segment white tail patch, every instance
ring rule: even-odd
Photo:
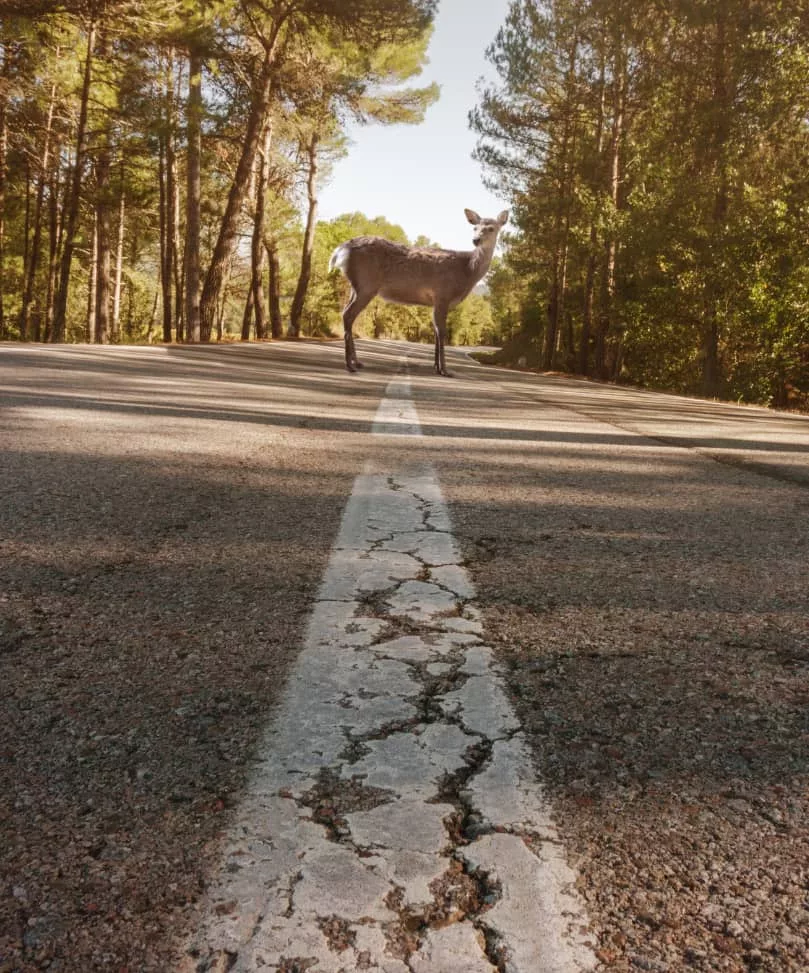
[[[333,252],[329,261],[328,268],[330,272],[337,268],[344,273],[350,252],[349,248],[344,244],[340,244]]]

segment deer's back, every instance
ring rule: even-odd
[[[378,237],[365,236],[353,238],[344,245],[348,251],[345,273],[355,290],[365,292],[373,291],[389,301],[406,304],[432,305],[437,298],[455,302],[471,290],[469,267],[470,253],[430,248],[409,247]]]

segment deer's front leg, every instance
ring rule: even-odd
[[[353,336],[350,328],[344,328],[345,361],[346,367],[349,372],[356,372],[358,364],[354,347]]]
[[[433,311],[433,324],[435,336],[435,348],[434,365],[436,373],[445,377],[451,377],[450,373],[446,370],[445,359],[446,321],[448,308],[443,305],[435,305]]]

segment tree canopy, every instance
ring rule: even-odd
[[[424,66],[436,0],[168,0],[92,0],[5,6],[0,31],[0,338],[47,340],[208,340],[231,330],[238,318],[243,336],[283,333],[282,312],[297,334],[308,296],[319,183],[345,147],[345,123],[414,124],[438,95],[435,85],[412,85]],[[280,258],[293,238],[298,248],[296,265]]]
[[[749,0],[667,0],[639,7],[624,0],[512,0],[506,20],[487,53],[498,79],[484,90],[470,121],[479,135],[477,154],[493,187],[512,200],[517,229],[506,264],[522,297],[521,324],[513,354],[540,365],[690,392],[786,405],[806,405],[809,397],[809,243],[805,232],[809,200],[809,27],[804,6],[790,0],[773,4]]]

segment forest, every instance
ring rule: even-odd
[[[326,269],[330,250],[347,237],[370,232],[421,245],[382,217],[350,212],[332,221],[318,220],[318,195],[335,161],[348,152],[348,124],[415,125],[439,95],[436,85],[420,85],[438,0],[186,0],[5,0],[0,28],[0,340],[162,343],[336,335],[345,284]],[[454,343],[503,345],[494,360],[641,386],[809,410],[809,14],[802,0],[512,0],[486,54],[492,70],[469,117],[485,182],[512,209],[512,221],[485,287],[454,311],[449,326]],[[375,303],[362,318],[367,335],[428,340],[431,334],[428,310]]]
[[[692,394],[806,410],[809,405],[809,9],[802,0],[564,0],[512,0],[506,20],[487,53],[498,80],[484,90],[471,121],[479,137],[477,155],[493,188],[511,201],[517,226],[498,280],[495,314],[510,335],[503,357],[536,366]]]
[[[0,22],[0,339],[53,342],[193,342],[232,338],[261,339],[329,334],[337,327],[346,285],[327,271],[328,255],[337,243],[361,232],[378,233],[406,242],[402,229],[355,212],[325,224],[317,220],[318,192],[334,161],[345,153],[347,122],[388,125],[416,124],[439,95],[436,86],[413,84],[424,64],[435,12],[435,0],[265,0],[112,0],[108,2],[23,4]],[[429,316],[420,310],[384,307],[368,315],[369,333],[419,338],[429,327]],[[470,320],[470,308],[456,314],[456,335],[461,340]],[[483,322],[489,305],[478,295],[470,306]]]

